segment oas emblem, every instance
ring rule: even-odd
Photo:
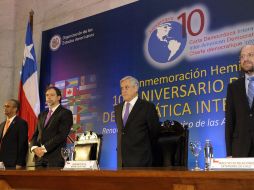
[[[53,51],[55,51],[60,47],[61,43],[61,39],[60,35],[55,35],[51,38],[50,43],[50,49]]]

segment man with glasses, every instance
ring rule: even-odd
[[[246,45],[241,49],[240,56],[240,63],[241,69],[244,73],[244,76],[235,81],[228,85],[227,94],[226,107],[225,118],[226,116],[225,137],[226,143],[227,157],[254,157],[254,107],[253,103],[254,91],[254,45]]]
[[[115,114],[116,122],[118,129],[117,155],[118,161],[118,167],[148,167],[152,166],[153,162],[153,149],[157,139],[159,127],[160,125],[158,115],[154,105],[150,102],[143,100],[138,97],[138,91],[139,85],[138,80],[131,76],[127,76],[120,80],[121,93],[123,97],[124,102],[116,106],[115,107]]]
[[[0,161],[4,163],[5,167],[9,168],[9,167],[18,169],[25,165],[26,163],[26,156],[28,148],[28,126],[26,121],[21,118],[17,116],[18,110],[19,112],[20,105],[19,101],[14,99],[10,99],[5,102],[4,107],[4,113],[6,116],[6,121],[0,124]]]

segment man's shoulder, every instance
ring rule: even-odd
[[[154,107],[155,106],[153,102],[149,101],[144,99],[138,98],[137,103],[138,101],[143,105],[150,106]]]
[[[20,124],[27,125],[27,121],[20,117],[21,116],[16,116],[14,119],[15,122]]]
[[[122,107],[123,107],[124,102],[123,102],[121,103],[120,103],[114,106],[114,110],[117,110],[121,108]]]
[[[138,102],[139,101],[146,104],[154,104],[152,102],[145,99],[138,98]]]
[[[70,113],[72,114],[72,111],[60,105],[57,109],[60,109],[61,112]]]
[[[151,102],[144,99],[138,98],[135,104],[139,104],[151,106],[154,106],[154,103]],[[114,106],[114,109],[117,110],[122,108],[124,104],[124,102],[121,103]]]
[[[242,76],[240,77],[236,80],[235,80],[228,85],[230,86],[236,86],[240,85],[245,82],[245,78],[246,77]]]
[[[16,121],[25,122],[27,121],[25,120],[19,116],[15,116],[14,120]]]

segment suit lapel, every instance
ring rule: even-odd
[[[48,113],[48,110],[47,112],[43,112],[42,119],[43,123],[42,124],[42,128],[43,128],[47,127],[45,125],[46,118]]]
[[[243,105],[249,109],[247,110],[253,110],[253,103],[251,108],[250,108],[248,100],[248,97],[246,93],[245,78],[246,77],[242,77],[240,81],[239,88],[239,92],[238,92],[240,97],[243,97]]]
[[[4,128],[6,121],[4,122],[0,125],[0,138],[2,138],[2,136]]]
[[[10,124],[3,138],[8,134],[11,129],[12,128],[13,128],[16,122],[17,115],[16,117],[15,115],[15,117],[11,123]],[[1,130],[1,135],[2,137],[3,130]],[[5,124],[4,122],[3,129],[5,125]]]
[[[116,106],[115,107],[115,114],[118,131],[117,138],[117,156],[118,154],[117,159],[118,157],[117,162],[118,167],[122,167],[122,151],[121,146],[122,138],[123,124],[122,115],[124,102]]]
[[[56,118],[57,113],[61,111],[61,105],[59,105],[55,111],[53,113],[48,121],[48,122],[44,128],[46,128],[50,127],[53,122],[54,124],[54,121]],[[44,120],[44,124],[48,113],[49,112],[46,112]]]
[[[131,111],[128,118],[126,123],[126,127],[127,127],[129,122],[132,121],[137,114],[138,112],[142,107],[142,102],[140,98],[138,98],[135,104],[134,105],[134,106]]]
[[[117,116],[116,114],[116,119],[120,125],[120,129],[124,128],[123,127],[123,122],[122,117],[123,107],[124,103],[121,103],[121,105],[120,103],[118,107],[117,105],[115,112],[116,110]]]

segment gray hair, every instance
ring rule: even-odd
[[[130,76],[127,76],[123,77],[120,81],[120,86],[122,82],[126,80],[130,80],[130,81],[133,86],[137,86],[138,90],[139,88],[139,84],[138,80],[134,77]]]

